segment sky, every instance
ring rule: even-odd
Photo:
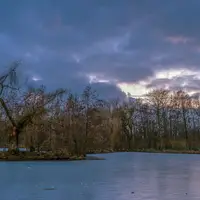
[[[60,87],[69,88],[76,92],[82,91],[85,86],[89,84],[102,95],[109,98],[123,97],[129,93],[135,97],[139,97],[154,89],[161,88],[173,90],[182,89],[186,90],[190,94],[200,94],[200,14],[199,10],[200,6],[200,0],[113,0],[24,0],[17,1],[11,0],[1,0],[0,5],[0,68],[7,66],[14,61],[19,60],[23,60],[20,69],[31,81],[31,83],[44,84],[47,88],[54,89]]]

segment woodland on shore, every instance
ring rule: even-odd
[[[199,98],[189,96],[185,91],[172,91],[161,89],[157,90],[153,90],[143,98],[134,99],[130,98],[123,101],[118,99],[104,100],[99,98],[97,92],[93,90],[90,86],[86,86],[82,94],[76,94],[67,89],[59,89],[48,93],[44,86],[37,88],[29,88],[25,90],[19,87],[17,71],[19,63],[14,63],[6,72],[0,75],[0,147],[8,147],[11,154],[17,154],[19,147],[29,148],[33,152],[50,152],[58,157],[73,158],[71,157],[83,158],[87,153],[102,152],[125,151],[145,151],[149,150],[156,151],[165,151],[169,150],[178,151],[199,151],[200,147],[200,102]]]

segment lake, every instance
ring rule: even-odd
[[[96,155],[107,159],[94,161],[90,160],[83,161],[61,162],[0,162],[0,191],[2,200],[90,200],[131,200],[129,199],[139,200],[199,200],[200,196],[200,155],[170,154],[133,153],[114,153],[110,154]]]

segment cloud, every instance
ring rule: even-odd
[[[186,37],[180,36],[169,36],[166,38],[166,42],[167,41],[173,44],[185,44],[193,40],[191,39]]]
[[[95,90],[99,92],[98,93],[101,98],[105,98],[106,96],[106,98],[111,100],[114,99],[125,99],[126,95],[126,94],[119,89],[116,85],[108,83],[94,83],[90,85],[92,86],[91,87]]]
[[[41,2],[31,0],[28,2],[24,0],[17,2],[10,0],[2,0],[0,10],[0,53],[1,57],[0,64],[3,66],[10,63],[15,60],[22,59],[23,63],[21,70],[30,77],[40,77],[38,83],[45,84],[49,89],[53,89],[57,87],[63,87],[70,88],[75,91],[79,92],[93,79],[92,85],[103,94],[109,96],[112,89],[115,95],[122,96],[129,91],[135,96],[141,95],[153,88],[166,87],[173,89],[183,87],[190,91],[198,92],[198,81],[196,78],[184,73],[178,73],[182,69],[186,71],[199,71],[200,57],[200,47],[199,8],[200,4],[199,0],[194,0],[191,2],[187,0],[170,0],[166,1],[154,0],[134,0],[118,1],[114,0],[106,1],[85,0],[63,1],[44,0]],[[177,77],[171,77],[165,74],[175,73],[177,72]],[[189,85],[183,85],[186,81]]]

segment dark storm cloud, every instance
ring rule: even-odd
[[[185,68],[199,69],[200,59],[200,30],[199,22],[200,14],[199,10],[200,4],[200,0],[170,0],[166,1],[156,0],[104,0],[100,1],[94,0],[90,0],[56,1],[52,0],[34,1],[21,0],[20,2],[9,0],[2,0],[0,7],[0,51],[1,59],[0,63],[4,65],[17,59],[23,59],[24,63],[22,67],[25,73],[33,76],[37,76],[41,78],[41,82],[51,88],[60,87],[69,87],[77,91],[82,90],[83,86],[88,85],[88,80],[83,74],[97,73],[102,74],[109,79],[121,82],[136,82],[140,80],[144,80],[148,77],[153,75],[155,71],[163,69],[184,67]],[[113,90],[117,94],[119,92],[114,85],[110,85],[103,83],[99,83],[98,88],[102,91]],[[166,80],[156,80],[148,86],[163,84]],[[175,88],[181,82],[173,81]]]
[[[124,99],[126,96],[126,94],[122,92],[121,91],[121,90],[114,85],[113,84],[103,83],[95,83],[91,84],[92,88],[97,91],[98,91],[99,96],[103,98],[107,97],[109,99]]]

